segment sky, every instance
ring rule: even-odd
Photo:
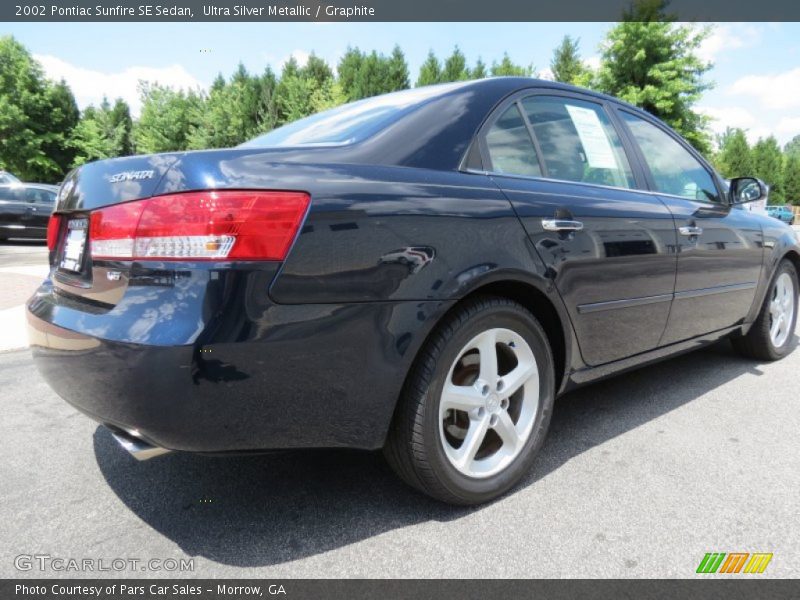
[[[32,52],[50,78],[67,80],[81,109],[107,98],[123,97],[131,106],[135,116],[140,108],[136,83],[142,79],[182,88],[207,88],[218,73],[231,74],[240,61],[252,72],[260,72],[269,65],[276,71],[292,55],[302,64],[312,51],[334,66],[349,45],[388,54],[397,43],[407,55],[412,85],[430,48],[442,59],[458,45],[471,65],[480,57],[488,64],[501,59],[505,51],[517,63],[534,66],[541,76],[548,77],[552,52],[565,34],[580,38],[581,56],[591,65],[598,65],[601,42],[612,23],[150,23],[0,23],[0,35],[12,34]],[[705,93],[698,107],[712,118],[712,129],[719,133],[729,126],[745,128],[750,141],[773,134],[782,145],[800,132],[800,23],[726,23],[709,25],[712,29],[700,52],[703,58],[715,64],[705,79],[715,87]]]

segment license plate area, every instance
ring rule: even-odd
[[[88,226],[88,219],[84,217],[82,218],[74,218],[68,220],[58,268],[71,273],[79,273],[82,271],[86,256],[87,248]]]

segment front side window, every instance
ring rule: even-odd
[[[497,173],[537,177],[542,175],[531,136],[515,103],[505,111],[495,122],[489,130],[486,136],[486,144],[493,171]]]
[[[636,187],[629,163],[618,135],[602,107],[594,103],[563,97],[535,96],[524,99],[522,103],[540,147],[548,178],[627,188]]]
[[[709,202],[719,202],[720,200],[715,184],[709,172],[692,154],[670,135],[658,127],[630,113],[622,111],[621,114],[635,140],[639,146],[652,176],[656,191],[693,200]]]

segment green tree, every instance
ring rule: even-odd
[[[784,147],[784,153],[788,156],[800,156],[800,135],[795,135]]]
[[[119,145],[117,156],[125,156],[133,154],[133,142],[132,138],[133,122],[130,112],[130,107],[123,99],[117,98],[111,110],[110,117],[111,123],[114,128],[120,127],[122,134],[122,138]]]
[[[189,149],[189,141],[192,131],[197,128],[205,99],[195,91],[176,90],[156,83],[140,82],[140,94],[142,105],[140,117],[133,130],[134,143],[137,153],[152,153],[183,150]]]
[[[310,98],[313,89],[308,79],[301,77],[299,66],[295,58],[291,57],[284,65],[275,92],[275,100],[277,119],[279,125],[305,117],[312,113]]]
[[[299,71],[300,76],[312,81],[315,87],[320,87],[333,78],[333,73],[331,69],[324,60],[317,56],[312,52],[304,66]]]
[[[754,170],[752,152],[750,148],[744,131],[739,128],[729,128],[719,137],[719,150],[713,157],[713,162],[718,171],[726,178],[753,176]]]
[[[131,145],[130,136],[130,115],[126,121],[124,117],[123,105],[127,110],[127,105],[122,100],[118,100],[113,107],[109,104],[108,100],[104,98],[99,107],[90,106],[85,109],[78,124],[73,130],[70,143],[75,152],[73,166],[79,166],[90,161],[121,156],[128,154]]]
[[[241,63],[228,83],[219,77],[213,83],[204,102],[189,135],[188,146],[193,149],[229,147],[237,145],[275,126],[276,118],[273,100],[275,84],[275,78],[270,68],[260,77],[251,75]]]
[[[500,63],[493,62],[491,69],[491,76],[517,76],[526,77],[535,76],[535,70],[532,65],[527,67],[524,67],[513,63],[507,53],[504,53],[503,57]]]
[[[480,57],[479,57],[474,67],[470,72],[470,79],[481,79],[487,77],[488,73],[487,69],[485,64]]]
[[[574,85],[579,85],[585,81],[586,75],[588,69],[581,60],[579,52],[579,39],[566,35],[560,44],[555,50],[550,65],[555,81],[561,82]]]
[[[784,197],[787,202],[800,206],[800,153],[796,154],[791,154],[787,155],[785,162],[783,181],[784,187]]]
[[[440,76],[439,81],[444,82],[450,82],[466,80],[470,78],[470,73],[466,63],[466,58],[457,45],[450,56],[446,59]]]
[[[9,170],[24,180],[52,182],[60,180],[73,161],[74,151],[68,140],[79,119],[79,113],[72,93],[64,82],[52,83],[46,79],[40,65],[35,61],[25,47],[11,36],[0,37],[0,168]]]
[[[433,52],[434,51],[430,50],[425,60],[421,66],[416,85],[418,87],[440,83],[442,70],[440,61]]]
[[[408,65],[404,54],[399,45],[395,45],[391,54],[387,61],[387,76],[385,88],[386,92],[398,91],[410,88]]]
[[[349,100],[355,100],[360,98],[359,93],[356,89],[356,81],[363,61],[364,55],[358,48],[353,48],[349,46],[342,56],[337,66],[338,76],[338,81],[343,92]]]
[[[359,99],[370,97],[381,94],[385,92],[388,79],[388,62],[385,57],[378,55],[377,51],[373,51],[369,54],[364,56],[362,61],[356,79],[355,88],[355,97]]]
[[[703,92],[710,87],[702,78],[712,65],[701,60],[696,52],[708,33],[707,29],[699,30],[688,24],[677,25],[665,12],[668,0],[637,0],[624,15],[623,21],[610,30],[603,45],[597,84],[601,90],[638,106],[659,117],[679,132],[701,151],[707,151],[710,146],[706,117],[697,113],[693,109]]]
[[[783,181],[784,168],[783,155],[777,142],[773,135],[763,139],[759,139],[752,149],[754,175],[769,185],[769,204],[783,204],[785,201]]]
[[[404,55],[400,47],[396,45],[388,57],[374,51],[369,54],[363,53],[357,48],[348,48],[338,64],[338,83],[347,101],[351,101],[409,88],[408,66]]]

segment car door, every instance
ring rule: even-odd
[[[31,236],[36,237],[46,237],[46,233],[49,217],[53,210],[55,201],[55,192],[44,188],[38,188],[28,187],[25,192],[26,208],[26,220],[25,225]]]
[[[752,307],[763,263],[763,237],[759,221],[746,210],[728,203],[723,188],[711,169],[689,145],[657,122],[621,109],[619,115],[641,156],[649,186],[669,208],[674,217],[678,233],[678,264],[674,301],[662,344],[668,344],[726,328],[741,322]]]
[[[496,119],[487,123],[482,141],[485,163],[494,181],[510,199],[556,286],[569,312],[583,359],[588,365],[598,365],[656,348],[666,326],[673,291],[676,266],[676,234],[670,212],[658,198],[636,189],[642,182],[605,105],[593,97],[546,91],[520,96],[498,111]]]
[[[22,221],[25,211],[25,203],[23,197],[23,189],[15,185],[0,186],[0,237],[5,238],[11,237],[24,236],[24,225]]]

